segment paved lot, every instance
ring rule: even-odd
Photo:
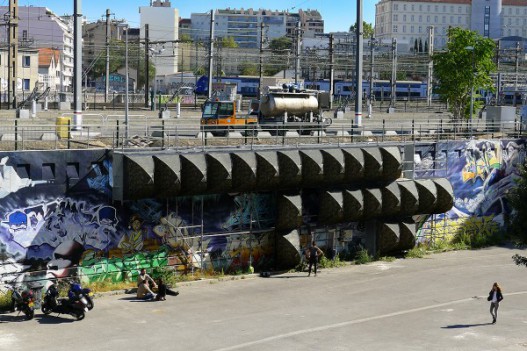
[[[128,295],[103,296],[95,301],[95,307],[80,323],[69,317],[46,317],[39,314],[31,321],[24,321],[15,314],[0,315],[0,350],[202,350],[474,350],[527,350],[527,268],[515,266],[510,258],[514,253],[527,254],[523,251],[504,248],[492,248],[476,251],[453,252],[429,256],[423,259],[409,259],[324,270],[316,277],[307,278],[306,274],[288,273],[265,278],[245,278],[218,282],[204,281],[178,287],[180,295],[163,302],[138,302]],[[498,323],[492,326],[486,297],[494,280],[502,284],[505,298],[500,307]]]

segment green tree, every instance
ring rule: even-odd
[[[364,21],[363,22],[363,37],[365,38],[369,38],[373,36],[374,36],[374,29],[373,25]],[[351,25],[349,29],[350,34],[351,33],[355,33],[356,31],[356,23],[352,25]]]
[[[259,75],[259,71],[258,64],[250,62],[244,62],[240,65],[239,70],[241,75],[254,76]]]
[[[507,196],[508,201],[513,210],[511,215],[508,219],[507,223],[508,233],[514,238],[527,244],[527,221],[524,219],[527,218],[527,168],[523,165],[519,165],[519,176],[516,180],[516,186],[510,190]]]
[[[137,87],[141,87],[145,85],[145,61],[144,63],[145,53],[144,49],[140,47],[138,43],[128,42],[129,69],[130,68],[138,71],[138,76]],[[125,67],[125,42],[114,40],[110,42],[110,74],[114,73],[120,69]],[[105,50],[94,60],[96,60],[89,74],[94,79],[105,76],[106,72],[106,54]],[[149,76],[152,81],[155,74],[155,66],[151,60],[149,63]]]
[[[223,37],[221,40],[221,47],[224,48],[237,48],[238,46],[238,45],[234,39],[233,37]]]
[[[275,38],[271,40],[268,47],[271,51],[276,52],[288,50],[292,49],[292,39],[284,36],[283,37]]]
[[[180,35],[179,40],[184,43],[192,43],[193,41],[190,35],[185,33]]]
[[[493,59],[495,44],[491,39],[483,37],[476,32],[457,27],[451,27],[448,31],[448,43],[444,52],[440,52],[433,55],[434,69],[435,76],[437,80],[437,87],[436,91],[444,101],[448,101],[451,110],[455,119],[467,118],[471,116],[470,105],[470,94],[472,86],[476,92],[478,89],[493,90],[493,82],[489,74],[495,70]]]

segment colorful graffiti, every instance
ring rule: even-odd
[[[419,234],[420,240],[428,240],[431,236],[449,241],[459,232],[488,234],[499,232],[511,210],[508,205],[506,194],[514,185],[515,180],[519,173],[517,168],[525,162],[526,153],[525,142],[521,140],[471,140],[466,142],[453,142],[437,144],[434,149],[425,150],[421,155],[422,160],[434,158],[435,162],[416,162],[416,178],[426,178],[432,173],[442,176],[447,176],[454,189],[454,207],[445,214],[430,216],[423,216],[417,220],[421,223]],[[447,152],[439,152],[435,150],[444,150]]]
[[[17,280],[21,283],[33,280],[47,281],[53,279],[76,275],[85,281],[132,279],[140,267],[153,268],[170,266],[183,272],[196,269],[235,271],[245,269],[250,263],[254,266],[268,264],[272,259],[271,241],[267,230],[272,225],[274,217],[272,195],[212,195],[200,197],[184,197],[165,202],[152,199],[137,201],[115,206],[110,202],[112,190],[111,165],[109,159],[92,164],[89,174],[69,192],[63,187],[35,185],[47,183],[19,177],[14,166],[9,164],[9,157],[4,157],[0,164],[0,208],[2,219],[0,223],[0,281]],[[32,192],[23,191],[32,186]]]

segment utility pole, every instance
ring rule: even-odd
[[[10,0],[9,3],[8,37],[8,45],[9,49],[8,56],[8,104],[8,108],[16,108],[17,103],[16,96],[17,81],[18,43],[18,0]]]
[[[299,77],[300,62],[301,46],[300,47],[301,41],[301,22],[299,21],[297,22],[296,39],[296,47],[295,68],[295,85],[299,86],[298,85]]]
[[[516,106],[516,97],[518,90],[518,74],[519,68],[520,48],[520,43],[518,42],[516,43],[515,56],[515,86],[513,100],[513,106]]]
[[[149,24],[145,24],[145,108],[148,108],[149,104],[149,78],[150,80],[149,73]]]
[[[331,110],[333,106],[334,80],[334,35],[330,33],[329,38],[329,47],[330,67],[330,80],[329,95],[330,95],[329,99],[330,99],[329,107]]]
[[[73,75],[74,83],[74,105],[73,126],[73,130],[82,130],[82,56],[82,27],[81,0],[74,0],[74,77]]]
[[[214,10],[211,10],[210,31],[210,39],[209,54],[208,81],[208,99],[210,99],[212,95],[212,84],[213,66],[214,44]]]
[[[359,127],[362,126],[362,80],[363,58],[363,0],[357,0],[357,9],[356,42],[355,72],[356,86],[355,113],[355,126]]]
[[[264,24],[265,23],[261,22],[260,29],[260,35],[259,56],[259,76],[258,95],[258,99],[260,99],[262,92],[262,88],[263,68],[263,52],[264,32]]]
[[[500,46],[501,48],[500,42],[501,44],[500,40],[497,40],[496,47],[496,66],[498,73],[500,69]]]
[[[397,65],[397,42],[396,38],[392,38],[392,66],[391,87],[391,92],[390,107],[395,108],[396,100],[396,87]]]
[[[432,57],[434,48],[434,27],[429,25],[428,30],[428,43],[429,41],[428,49],[429,63],[428,63],[427,86],[427,104],[430,108],[432,101],[432,95],[433,73],[433,61]]]
[[[105,43],[106,47],[106,60],[105,81],[105,103],[108,103],[109,87],[110,59],[110,35],[111,31],[110,24],[110,9],[106,9],[106,39]]]

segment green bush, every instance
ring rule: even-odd
[[[405,258],[422,258],[427,255],[427,251],[425,247],[421,245],[417,246],[416,246],[410,250],[406,253]]]
[[[337,254],[334,259],[329,259],[324,256],[321,257],[319,261],[319,267],[322,268],[331,268],[340,267],[346,265],[347,263],[340,260],[340,258]]]
[[[9,309],[11,305],[11,291],[7,290],[8,291],[0,291],[0,311],[5,311]]]
[[[361,249],[361,250],[357,252],[355,259],[355,264],[365,264],[373,261],[373,257],[370,255],[366,249]]]

